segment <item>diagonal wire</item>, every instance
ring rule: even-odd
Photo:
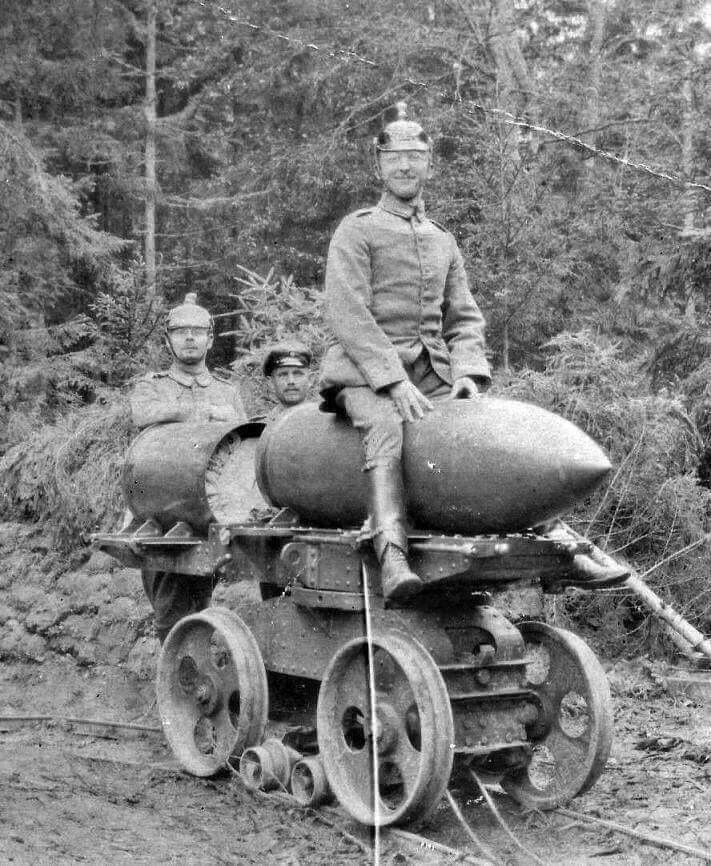
[[[484,857],[488,858],[493,863],[501,863],[501,861],[476,834],[464,816],[458,804],[454,798],[450,790],[447,790],[445,795],[448,803],[455,816],[465,831],[467,835]]]
[[[698,190],[711,193],[711,186],[701,183],[687,180],[663,171],[655,169],[645,163],[633,161],[596,147],[571,134],[520,118],[504,109],[486,105],[466,99],[474,110],[467,109],[460,98],[457,104],[462,112],[474,116],[479,112],[497,117],[502,123],[550,136],[565,143],[605,160],[668,182],[680,187]],[[243,26],[255,32],[260,32],[272,38],[294,46],[302,50],[308,50],[327,57],[341,57],[359,62],[373,68],[379,68],[381,64],[352,50],[321,46],[274,30],[268,26],[256,24],[236,14],[223,6],[202,0],[197,0],[203,8],[216,10],[232,23]],[[407,77],[402,81],[424,89],[431,87],[429,82]]]
[[[595,147],[572,135],[537,124],[522,120],[504,109],[485,106],[468,99],[470,104],[480,111],[500,116],[502,122],[506,124],[553,136],[555,138],[607,160],[648,174],[659,179],[662,179],[681,186],[698,189],[711,193],[711,186],[696,182],[688,181],[665,172],[657,171],[645,163],[632,161]],[[465,113],[474,114],[465,109]]]
[[[473,769],[469,768],[472,777],[478,786],[485,801],[495,818],[505,833],[513,842],[531,861],[539,866],[545,866],[544,862],[525,846],[521,842],[512,831],[500,813],[490,794],[482,781]]]
[[[373,779],[373,796],[374,830],[373,848],[374,852],[374,866],[380,866],[380,854],[381,844],[380,819],[379,768],[378,764],[377,731],[376,698],[371,615],[370,600],[370,590],[367,567],[363,561],[361,566],[365,607],[365,626],[367,646],[369,692],[371,717],[370,721]]]

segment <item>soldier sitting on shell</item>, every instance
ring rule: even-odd
[[[305,401],[311,384],[310,367],[312,360],[312,354],[308,347],[299,341],[285,341],[276,344],[269,348],[263,360],[262,369],[264,376],[269,379],[273,395],[278,401],[278,405],[274,406],[266,416],[267,421],[273,420],[286,410]]]
[[[432,398],[476,399],[491,381],[485,350],[484,319],[470,291],[460,251],[452,234],[425,215],[422,192],[432,173],[432,142],[420,124],[407,119],[405,103],[399,103],[374,143],[375,170],[384,190],[378,205],[351,213],[338,226],[329,247],[326,271],[326,318],[336,341],[327,352],[322,365],[320,387],[325,400],[344,410],[361,434],[370,493],[370,521],[374,548],[381,565],[382,590],[386,599],[404,598],[420,591],[423,582],[408,566],[406,521],[401,461],[404,423],[415,423],[433,408]]]
[[[165,340],[174,361],[167,370],[147,374],[138,380],[130,396],[130,404],[133,423],[139,430],[155,424],[175,422],[222,422],[233,421],[237,424],[247,419],[237,387],[226,379],[216,376],[207,369],[205,358],[214,341],[213,319],[207,310],[197,304],[197,296],[191,293],[186,295],[183,303],[170,310],[167,317]],[[156,634],[162,644],[173,625],[184,616],[201,610],[209,605],[213,587],[212,578],[187,577],[162,571],[142,570],[142,578],[145,592],[154,610]]]
[[[432,173],[432,141],[420,125],[407,118],[405,103],[398,103],[374,143],[375,169],[384,189],[378,205],[351,213],[337,227],[329,248],[326,271],[325,313],[335,340],[323,359],[319,387],[326,402],[344,411],[361,434],[370,495],[369,528],[380,565],[383,596],[389,600],[406,598],[420,591],[424,582],[410,569],[407,558],[408,542],[402,472],[403,423],[415,423],[434,408],[433,399],[477,399],[490,385],[490,373],[485,351],[485,322],[469,288],[462,257],[453,235],[424,214],[423,190]],[[581,584],[604,586],[619,582],[628,572],[604,567],[588,556],[575,556],[576,572]]]

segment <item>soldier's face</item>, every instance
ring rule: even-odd
[[[213,338],[208,329],[201,327],[189,327],[173,327],[168,333],[168,338],[174,354],[178,361],[189,364],[198,362],[204,359],[213,342]]]
[[[271,375],[273,389],[276,397],[283,405],[288,406],[296,405],[305,400],[307,395],[309,384],[309,379],[307,370],[301,367],[287,366],[277,368]]]
[[[403,151],[382,151],[378,153],[378,166],[381,179],[386,189],[398,198],[408,200],[415,198],[421,191],[432,172],[432,166],[429,151],[401,150]]]

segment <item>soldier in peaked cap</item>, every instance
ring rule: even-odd
[[[198,305],[196,295],[191,293],[186,295],[183,303],[171,309],[167,317],[165,339],[174,361],[166,371],[146,374],[137,381],[130,396],[132,420],[139,430],[151,425],[175,422],[246,421],[246,416],[237,387],[226,379],[216,376],[207,369],[205,360],[214,338],[212,318],[206,309]],[[160,571],[142,570],[142,576],[145,592],[154,610],[156,632],[161,644],[175,623],[185,615],[204,609],[209,604],[213,589],[211,579],[197,579]]]
[[[262,369],[264,376],[270,379],[272,390],[279,403],[269,414],[266,419],[271,420],[286,409],[301,403],[306,399],[310,384],[310,367],[313,355],[307,346],[297,341],[289,341],[275,344],[269,348],[263,360]]]
[[[326,317],[335,338],[323,361],[319,385],[324,398],[344,410],[361,433],[370,491],[370,523],[375,551],[380,562],[383,593],[386,599],[404,598],[419,591],[423,582],[409,569],[401,460],[403,422],[415,423],[433,408],[431,398],[476,398],[491,380],[485,353],[484,319],[470,292],[461,254],[452,235],[425,215],[423,189],[432,172],[432,142],[421,126],[407,117],[406,106],[400,102],[388,117],[374,144],[375,169],[384,189],[378,205],[351,213],[338,225],[329,248],[326,272]]]

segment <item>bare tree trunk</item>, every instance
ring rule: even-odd
[[[155,222],[156,184],[156,84],[155,80],[156,68],[156,0],[147,0],[146,43],[146,76],[145,105],[144,109],[146,125],[145,152],[145,211],[144,244],[145,271],[147,294],[154,294],[156,290]]]
[[[693,148],[694,98],[691,63],[687,65],[682,86],[683,106],[683,114],[681,135],[682,149],[682,164],[684,177],[688,180],[692,180],[694,171]],[[692,236],[695,225],[694,215],[696,202],[696,195],[692,189],[688,188],[683,197],[683,229],[682,234],[687,237]],[[686,300],[685,317],[689,325],[693,326],[697,324],[695,290],[692,282],[687,276],[687,284],[685,288]]]
[[[527,103],[531,88],[530,77],[516,33],[514,13],[512,0],[494,0],[492,20],[489,42],[489,47],[495,62],[499,103],[504,108],[515,113],[523,109]]]
[[[15,88],[14,110],[13,113],[15,126],[22,127],[22,101],[19,84],[16,83]]]
[[[510,372],[510,351],[509,330],[508,319],[506,319],[503,324],[502,339],[502,367],[505,372]]]
[[[516,21],[513,0],[490,0],[488,8],[476,0],[462,0],[461,7],[477,44],[486,47],[494,63],[496,79],[496,102],[498,108],[515,116],[523,112],[529,100],[532,89],[532,84],[516,30]],[[496,120],[499,148],[498,180],[499,184],[499,208],[501,224],[499,235],[502,259],[510,261],[514,254],[512,243],[512,215],[511,211],[512,181],[519,170],[521,158],[521,128]],[[502,319],[502,363],[505,370],[509,370],[510,358],[511,324],[514,319],[511,309],[508,289],[504,288],[500,302]]]
[[[606,13],[605,4],[600,0],[589,0],[588,6],[589,14],[589,22],[588,27],[590,38],[589,60],[587,73],[588,83],[586,90],[586,97],[581,120],[583,129],[591,131],[583,133],[582,139],[594,146],[595,142],[595,134],[593,130],[599,125],[599,106],[602,54],[602,50]],[[586,163],[588,168],[587,179],[588,184],[593,183],[592,171],[595,161],[587,158]]]

